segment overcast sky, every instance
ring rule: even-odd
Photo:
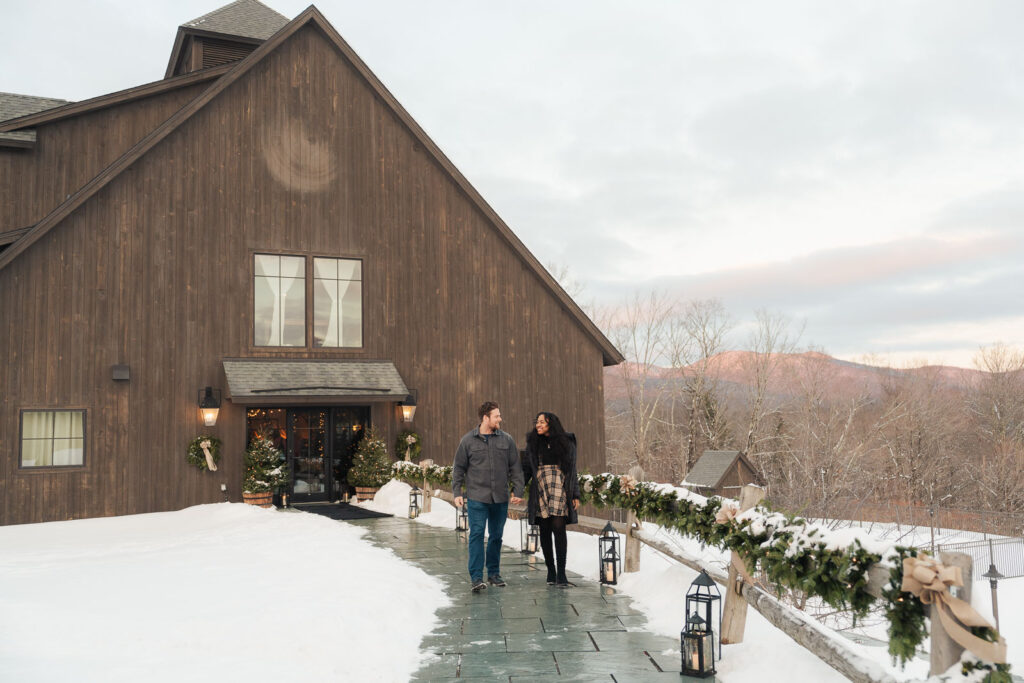
[[[719,297],[736,319],[751,319],[756,309],[769,309],[806,323],[802,341],[847,359],[875,353],[895,363],[932,362],[969,366],[978,347],[1000,341],[1024,348],[1024,2],[662,2],[377,0],[370,2],[323,0],[317,7],[542,262],[564,265],[587,288],[581,298],[610,303],[653,288],[691,298]],[[80,100],[163,78],[177,26],[227,3],[217,0],[4,1],[0,33],[0,91]],[[291,18],[307,7],[302,1],[270,0],[267,4]]]

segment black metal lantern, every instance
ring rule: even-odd
[[[467,507],[465,504],[462,506],[455,506],[456,522],[455,530],[459,532],[468,531],[468,516]]]
[[[685,626],[680,635],[681,665],[681,674],[696,677],[704,678],[715,674],[714,641],[714,634],[710,626],[698,614],[690,614],[687,619]]]
[[[413,422],[417,407],[416,396],[417,398],[417,392],[413,389],[412,392],[408,395],[399,403],[401,410],[404,422],[409,423]]]
[[[200,416],[205,426],[215,426],[221,404],[221,391],[208,386],[203,390],[199,391],[198,403]]]
[[[609,520],[599,538],[599,575],[601,584],[616,585],[620,569],[619,536]]]
[[[687,618],[694,613],[701,617],[711,632],[715,633],[714,624],[718,624],[718,630],[720,634],[722,621],[722,610],[721,595],[717,586],[714,581],[704,569],[691,584],[687,592],[685,604],[685,611]],[[717,606],[718,622],[713,621],[716,602]],[[719,660],[722,656],[722,646],[719,635]]]
[[[534,524],[529,524],[528,516],[520,517],[521,527],[521,553],[532,555],[538,551],[540,546],[540,535],[539,526]]]
[[[410,491],[409,498],[409,511],[408,513],[409,519],[414,519],[418,517],[422,508],[423,492],[417,486],[413,486]]]

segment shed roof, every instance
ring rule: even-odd
[[[0,122],[33,114],[60,106],[68,103],[68,101],[60,99],[39,97],[10,93],[0,93]],[[8,132],[0,133],[0,141],[24,142],[29,143],[35,142],[36,136],[35,131],[31,130]]]
[[[323,360],[251,359],[226,359],[222,361],[229,390],[229,398],[234,402],[252,405],[266,400],[278,402],[283,398],[311,398],[332,400],[345,399],[357,399],[370,402],[396,401],[404,399],[410,393],[393,363],[388,361],[366,360]]]
[[[687,475],[685,481],[701,487],[715,488],[740,455],[740,451],[736,450],[729,451],[705,451]]]
[[[256,0],[238,0],[181,25],[181,28],[194,29],[210,32],[265,40],[281,29],[289,22],[288,18]]]

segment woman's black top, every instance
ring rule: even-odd
[[[558,442],[542,435],[538,441],[538,449],[539,463],[541,466],[548,465],[562,466],[563,450]]]

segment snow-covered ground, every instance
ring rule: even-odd
[[[198,506],[178,512],[0,527],[0,681],[214,681],[254,679],[280,681],[316,680],[403,681],[420,666],[419,639],[435,627],[434,611],[449,602],[439,581],[363,539],[363,529],[310,514],[276,511],[228,503]],[[745,643],[726,646],[718,678],[726,683],[813,681],[845,680],[750,609]],[[620,585],[648,615],[650,631],[678,639],[686,590],[696,573],[644,547],[640,573],[621,576]],[[1024,619],[1014,607],[1024,604],[1024,583],[1019,579],[1000,582],[1001,619],[1016,673],[1024,670],[1019,644],[1024,636]],[[596,538],[572,531],[569,543],[569,570],[597,580]],[[368,507],[406,515],[408,486],[392,481]],[[455,510],[436,498],[432,513],[421,516],[419,522],[452,528]],[[986,582],[975,585],[976,607],[988,613],[988,587]],[[509,522],[504,536],[510,546],[519,547],[519,522]],[[863,651],[882,664],[889,664],[884,648],[863,647]],[[924,675],[924,663],[904,672],[903,677]],[[715,551],[704,551],[708,561],[715,561]],[[700,553],[695,543],[686,552]]]
[[[438,580],[362,539],[365,530],[312,514],[280,512],[242,504],[201,505],[176,512],[0,527],[0,681],[38,682],[189,681],[405,681],[419,666],[418,642],[435,627],[434,611],[450,602]]]

